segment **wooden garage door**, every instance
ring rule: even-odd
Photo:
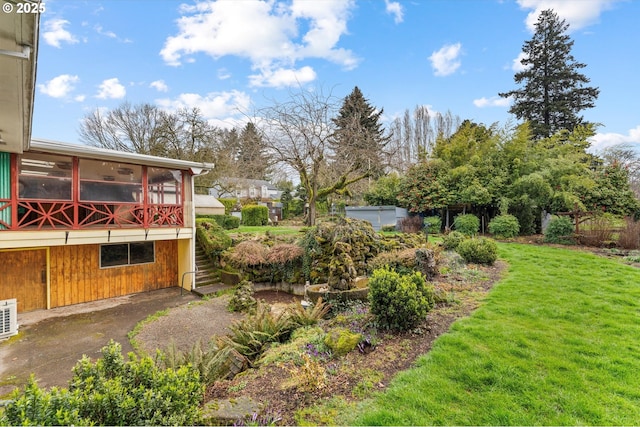
[[[17,312],[24,312],[47,308],[46,269],[46,250],[42,249],[37,250],[5,251],[0,251],[0,269],[3,273],[0,276],[0,300],[4,299],[17,298]]]

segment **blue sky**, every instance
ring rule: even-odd
[[[421,104],[434,112],[447,113],[480,123],[515,123],[515,117],[508,113],[508,101],[498,97],[498,93],[516,88],[513,78],[524,41],[530,39],[539,11],[552,8],[570,24],[570,36],[575,42],[572,52],[576,60],[587,65],[582,71],[600,91],[595,108],[584,111],[585,119],[602,124],[592,142],[594,150],[622,141],[640,146],[640,86],[637,75],[640,65],[640,1],[618,0],[367,0],[299,0],[285,1],[229,0],[211,1],[137,0],[44,0],[46,11],[41,15],[39,55],[33,127],[33,137],[79,143],[78,128],[83,117],[98,108],[111,109],[124,103],[152,103],[168,110],[197,106],[211,123],[223,127],[242,126],[246,114],[275,100],[286,100],[292,88],[320,88],[342,98],[358,86],[373,106],[384,109],[384,119],[388,122]]]

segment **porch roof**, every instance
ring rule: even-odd
[[[169,168],[183,170],[188,170],[194,175],[199,175],[206,174],[214,168],[214,164],[205,162],[195,162],[161,157],[128,152],[124,152],[90,146],[78,144],[74,144],[42,139],[32,139],[29,151],[72,156],[101,160],[138,164],[149,166]]]

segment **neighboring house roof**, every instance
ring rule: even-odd
[[[39,13],[23,13],[9,12],[0,13],[0,151],[16,153],[20,153],[29,148],[35,89],[39,26]],[[11,7],[15,2],[5,2],[5,6]]]
[[[194,194],[194,203],[197,208],[220,208],[224,209],[224,205],[218,200],[213,196],[198,194]]]
[[[190,170],[192,174],[197,175],[204,174],[212,170],[214,166],[212,163],[196,162],[146,155],[128,152],[124,152],[101,148],[77,144],[66,143],[41,139],[32,139],[31,144],[30,151],[37,151],[55,154],[68,155],[113,161],[184,170]]]

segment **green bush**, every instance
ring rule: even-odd
[[[75,366],[68,390],[54,388],[49,391],[40,390],[32,378],[22,393],[16,391],[0,416],[0,424],[6,425],[192,425],[199,422],[199,406],[204,397],[204,386],[200,381],[198,372],[189,366],[184,366],[175,370],[158,368],[152,359],[147,357],[138,359],[133,353],[129,353],[129,360],[125,361],[119,344],[112,341],[102,349],[102,358],[93,363],[86,355]]]
[[[477,234],[479,230],[480,224],[479,218],[472,214],[460,214],[455,217],[453,224],[454,229],[468,236],[473,236]]]
[[[401,274],[408,274],[415,270],[416,266],[416,248],[406,248],[408,249],[396,250],[388,252],[383,252],[379,254],[369,262],[367,266],[370,273],[378,269],[386,267]]]
[[[269,212],[268,207],[264,206],[253,205],[249,205],[242,208],[241,215],[242,213],[242,224],[246,226],[263,226],[268,224],[269,218]]]
[[[443,236],[442,243],[442,247],[446,250],[455,250],[461,242],[465,240],[466,236],[462,233],[458,231],[451,231]]]
[[[438,234],[440,233],[442,224],[440,216],[431,216],[429,217],[425,217],[424,220],[424,224],[427,229],[428,234]]]
[[[369,282],[369,292],[370,312],[375,315],[380,327],[396,330],[408,330],[425,318],[427,313],[434,306],[434,294],[433,287],[427,285],[423,275],[417,271],[407,275],[402,275],[387,268],[374,270]]]
[[[200,219],[196,219],[196,238],[198,242],[205,251],[212,259],[216,259],[222,252],[230,247],[232,243],[231,238],[227,235],[222,227],[216,221],[206,218],[202,218]]]
[[[482,238],[473,238],[464,240],[457,246],[456,251],[466,262],[471,263],[493,265],[497,258],[497,244],[491,239],[480,237]]]
[[[515,216],[509,214],[505,214],[494,217],[488,224],[488,229],[490,233],[497,237],[504,238],[511,238],[515,237],[519,234],[520,228],[518,220]]]
[[[565,216],[558,217],[554,217],[549,223],[544,233],[544,242],[548,243],[567,244],[573,244],[574,240],[573,236],[575,229],[574,225],[571,219]]]
[[[199,218],[208,218],[212,219],[222,227],[223,229],[228,230],[239,228],[240,224],[240,218],[230,215],[198,215]]]
[[[237,200],[232,198],[219,198],[218,200],[224,205],[225,209],[225,214],[228,215],[233,211],[233,209],[237,202]]]

